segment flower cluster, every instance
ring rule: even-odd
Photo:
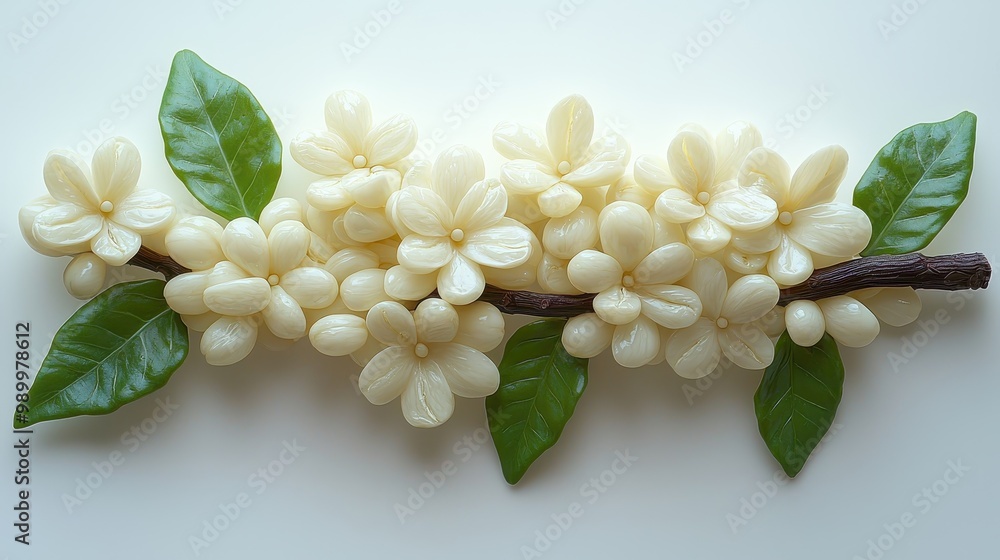
[[[616,133],[595,139],[595,113],[582,96],[567,96],[552,109],[543,133],[519,124],[502,122],[493,132],[493,147],[507,160],[491,178],[479,153],[465,146],[448,147],[432,163],[413,157],[418,134],[413,120],[400,114],[376,125],[367,99],[356,92],[342,91],[326,100],[326,129],[301,134],[290,143],[292,159],[316,176],[300,199],[273,200],[257,221],[243,217],[224,224],[205,216],[178,216],[171,199],[154,191],[136,190],[140,160],[134,145],[118,137],[99,147],[90,169],[73,154],[55,151],[46,159],[44,177],[50,194],[20,210],[21,232],[34,249],[52,256],[73,255],[65,275],[67,289],[77,297],[90,298],[102,288],[107,266],[124,266],[156,234],[170,257],[192,271],[169,281],[164,297],[192,329],[204,332],[200,348],[210,364],[229,365],[246,358],[259,340],[292,341],[307,337],[318,351],[331,356],[350,356],[363,367],[360,390],[375,405],[400,398],[405,418],[416,427],[437,426],[454,412],[454,396],[481,397],[493,393],[499,385],[497,366],[483,354],[499,346],[504,336],[504,318],[493,305],[479,301],[487,285],[555,294],[594,294],[593,311],[568,320],[561,341],[571,355],[590,359],[609,349],[616,362],[630,368],[666,362],[682,377],[708,376],[724,358],[746,369],[766,368],[774,358],[773,338],[785,330],[798,345],[813,346],[827,333],[844,346],[866,346],[878,334],[880,321],[899,327],[916,319],[920,304],[913,289],[868,290],[818,301],[799,301],[778,308],[781,288],[802,284],[817,268],[852,259],[867,246],[873,228],[862,210],[834,200],[847,168],[847,153],[837,145],[818,150],[793,172],[786,161],[765,146],[760,132],[750,124],[736,123],[714,136],[696,125],[683,126],[661,155],[640,155],[631,166],[631,147]]]

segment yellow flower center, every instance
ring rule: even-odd
[[[792,224],[792,214],[786,211],[780,213],[778,217],[779,223],[786,226]]]
[[[571,164],[567,161],[562,161],[558,164],[557,169],[558,173],[565,175],[571,171]]]
[[[719,329],[724,329],[728,328],[729,324],[729,322],[726,318],[720,317],[717,321],[717,325]]]
[[[627,288],[633,288],[635,285],[635,281],[632,275],[626,274],[622,280],[622,285]]]
[[[280,280],[279,276],[275,274],[271,274],[267,279],[270,285],[272,286],[276,286],[279,284]]]
[[[353,159],[353,164],[355,168],[364,168],[367,164],[367,158],[363,155],[358,154]]]
[[[699,203],[703,205],[708,204],[711,198],[710,193],[703,191],[698,193],[696,198]]]
[[[450,236],[453,241],[457,243],[463,241],[465,235],[463,229],[457,228],[451,232]]]
[[[414,348],[414,353],[417,357],[422,359],[427,357],[429,353],[429,349],[426,345],[422,343],[417,343]]]
[[[114,209],[114,203],[109,200],[105,200],[100,204],[100,208],[101,212],[106,213],[111,213]]]

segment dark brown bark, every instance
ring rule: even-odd
[[[191,271],[168,256],[160,254],[144,246],[142,246],[137,254],[130,260],[128,264],[163,274],[168,281],[175,277]]]

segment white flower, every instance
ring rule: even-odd
[[[868,244],[872,232],[870,220],[864,212],[849,204],[833,202],[838,187],[845,177],[848,159],[846,151],[838,146],[829,146],[808,157],[791,177],[788,163],[780,156],[767,148],[758,148],[746,158],[739,175],[740,185],[766,194],[776,202],[779,213],[777,221],[763,230],[735,236],[732,247],[748,255],[768,254],[767,273],[780,284],[790,286],[802,283],[814,272],[814,256],[845,258],[855,256]]]
[[[712,254],[729,244],[734,231],[755,231],[770,225],[778,215],[775,202],[755,190],[738,188],[735,180],[739,166],[747,154],[762,143],[760,133],[752,125],[737,123],[719,134],[714,144],[706,132],[689,127],[681,131],[669,145],[666,160],[650,156],[642,156],[637,159],[634,172],[636,182],[645,189],[658,194],[655,205],[656,213],[667,222],[684,225],[687,239],[692,248],[704,254]]]
[[[354,91],[340,91],[331,95],[326,102],[326,119],[328,131],[305,132],[291,142],[290,150],[294,160],[308,170],[325,177],[309,185],[306,198],[312,207],[325,212],[335,212],[346,224],[343,232],[352,240],[363,243],[379,241],[395,234],[382,211],[389,196],[400,188],[401,172],[405,170],[405,159],[416,146],[417,138],[416,126],[410,117],[397,115],[373,128],[370,105],[365,97]]]
[[[547,122],[545,142],[535,131],[517,124],[505,122],[498,125],[493,134],[493,146],[503,156],[511,160],[501,166],[500,179],[513,195],[531,195],[543,215],[551,217],[562,217],[576,210],[585,198],[581,191],[607,186],[624,176],[630,155],[629,146],[620,135],[610,134],[592,143],[594,131],[594,116],[591,106],[582,96],[572,95],[562,100],[552,109]]]
[[[487,304],[477,305],[471,315],[462,316],[457,309],[444,300],[433,298],[422,301],[412,314],[401,303],[384,302],[372,307],[367,316],[366,323],[371,336],[387,347],[372,358],[363,369],[359,381],[360,390],[371,403],[379,405],[386,404],[401,396],[402,413],[410,424],[417,427],[435,427],[448,420],[454,411],[454,395],[470,398],[484,397],[493,394],[499,386],[499,373],[496,365],[483,353],[498,345],[502,337],[503,319],[499,312]]]
[[[828,333],[839,343],[848,347],[863,347],[871,344],[880,332],[879,320],[896,327],[906,326],[916,320],[921,310],[921,303],[916,291],[911,288],[873,288],[853,292],[848,295],[813,301],[803,300],[790,303],[785,309],[785,322],[790,338],[800,346],[813,346],[821,340],[824,333]]]
[[[336,299],[338,288],[335,278],[327,271],[312,265],[307,256],[311,240],[308,230],[300,222],[288,220],[275,224],[267,235],[258,223],[248,218],[239,218],[228,224],[221,235],[220,246],[225,259],[210,269],[177,276],[166,285],[165,296],[169,305],[181,315],[198,316],[214,313],[219,317],[206,329],[200,348],[211,365],[227,365],[238,362],[247,356],[256,342],[259,325],[262,321],[277,338],[294,340],[306,335],[306,320],[303,308],[319,309],[331,305]]]
[[[632,202],[616,202],[604,209],[599,218],[599,234],[603,251],[585,250],[573,257],[568,266],[568,279],[576,289],[586,293],[597,293],[593,305],[596,315],[603,321],[614,326],[613,333],[607,328],[593,331],[614,340],[613,352],[617,361],[627,367],[639,367],[654,359],[660,347],[658,324],[671,330],[691,326],[702,315],[702,305],[695,291],[674,284],[691,270],[694,259],[691,249],[679,243],[673,243],[654,249],[654,227],[648,211]],[[594,346],[608,346],[602,341],[594,340]]]
[[[717,368],[723,354],[740,367],[753,370],[766,368],[774,359],[774,344],[757,323],[776,306],[780,294],[778,286],[770,277],[763,275],[751,275],[742,277],[729,286],[725,269],[718,261],[710,258],[697,260],[691,274],[682,282],[699,294],[703,308],[702,317],[692,325],[673,334],[666,346],[666,358],[677,374],[686,378],[695,379],[709,375]]]
[[[915,289],[908,287],[896,287],[894,288],[873,288],[855,291],[849,294],[867,307],[879,320],[893,327],[902,327],[908,325],[917,319],[921,311],[922,305],[919,295]]]
[[[514,268],[530,260],[533,234],[526,227],[504,216],[507,206],[507,193],[496,180],[484,180],[484,163],[478,153],[466,147],[454,147],[445,151],[434,164],[432,176],[427,186],[408,186],[394,194],[387,210],[409,233],[401,240],[397,256],[401,267],[391,269],[387,279],[387,293],[401,293],[407,283],[429,287],[428,275],[432,275],[441,298],[455,305],[469,304],[479,298],[485,288],[485,277],[481,266],[503,269]]]
[[[81,159],[71,152],[54,151],[45,159],[44,178],[49,193],[58,204],[42,211],[33,218],[31,240],[56,252],[79,248],[84,243],[110,266],[123,266],[138,252],[142,244],[141,236],[155,233],[170,225],[175,215],[174,203],[164,193],[148,190],[136,190],[140,169],[140,158],[136,147],[126,139],[116,137],[104,142],[94,153],[91,171]]]
[[[104,286],[107,275],[107,263],[96,255],[88,252],[80,254],[73,258],[64,271],[64,284],[69,294],[78,299],[87,300],[97,296]]]

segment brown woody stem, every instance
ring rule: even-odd
[[[802,284],[781,290],[779,306],[798,300],[817,300],[845,294],[867,288],[906,287],[949,291],[986,289],[991,275],[991,267],[987,258],[981,253],[947,255],[928,257],[918,253],[902,255],[883,255],[860,258],[815,271],[813,275]],[[503,289],[487,285],[480,301],[491,303],[504,313],[545,317],[571,317],[592,312],[594,294],[573,295],[556,295]],[[168,280],[190,271],[171,258],[143,247],[129,264],[163,274]]]

